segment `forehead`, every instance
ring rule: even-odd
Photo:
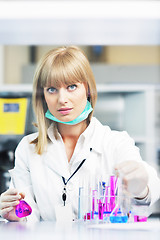
[[[79,81],[76,80],[78,79],[65,79],[61,80],[57,79],[50,79],[50,80],[46,82],[45,86],[48,87],[52,87],[50,86],[54,87],[58,87],[57,88],[65,86],[67,86],[78,83],[83,83]]]
[[[42,87],[51,86],[59,87],[62,85],[69,85],[73,84],[77,82],[84,82],[82,83],[88,82],[88,78],[86,69],[86,65],[76,57],[67,54],[65,55],[60,55],[56,56],[47,58],[47,60],[44,64],[41,73],[41,77],[40,81]]]
[[[47,75],[45,78],[42,82],[42,86],[45,87],[49,87],[51,86],[58,87],[71,85],[77,83],[86,83],[86,82],[85,78],[81,77],[79,73],[78,75],[78,72],[68,72],[62,71],[56,72],[58,71],[51,70]]]

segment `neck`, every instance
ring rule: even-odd
[[[60,123],[58,123],[58,130],[64,140],[66,138],[71,138],[78,139],[80,135],[84,132],[87,127],[87,121],[85,120],[79,123],[80,124],[72,125],[68,125]]]

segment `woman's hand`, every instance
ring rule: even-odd
[[[136,198],[141,199],[145,198],[147,195],[149,190],[147,185],[148,183],[148,174],[146,170],[144,165],[140,162],[132,161],[127,161],[119,163],[115,166],[115,170],[118,176],[122,177],[123,184],[125,188],[132,196]]]
[[[25,196],[25,194],[23,193],[18,193],[18,190],[16,189],[8,189],[8,190],[1,194],[0,199],[0,215],[4,218],[10,221],[20,221],[20,218],[17,217],[15,213],[16,204],[17,205],[18,205],[20,200],[24,198]]]

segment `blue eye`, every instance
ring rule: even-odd
[[[47,92],[52,93],[54,93],[58,90],[56,88],[52,87],[51,87],[47,89]]]
[[[75,90],[77,87],[77,85],[75,84],[68,86],[68,89],[71,90]]]

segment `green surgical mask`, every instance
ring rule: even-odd
[[[83,111],[77,118],[71,121],[65,122],[61,121],[52,115],[50,111],[48,109],[47,112],[45,113],[45,117],[51,120],[61,123],[69,125],[73,125],[77,124],[81,122],[87,118],[89,114],[93,109],[89,101],[87,99],[87,103],[84,110]]]

